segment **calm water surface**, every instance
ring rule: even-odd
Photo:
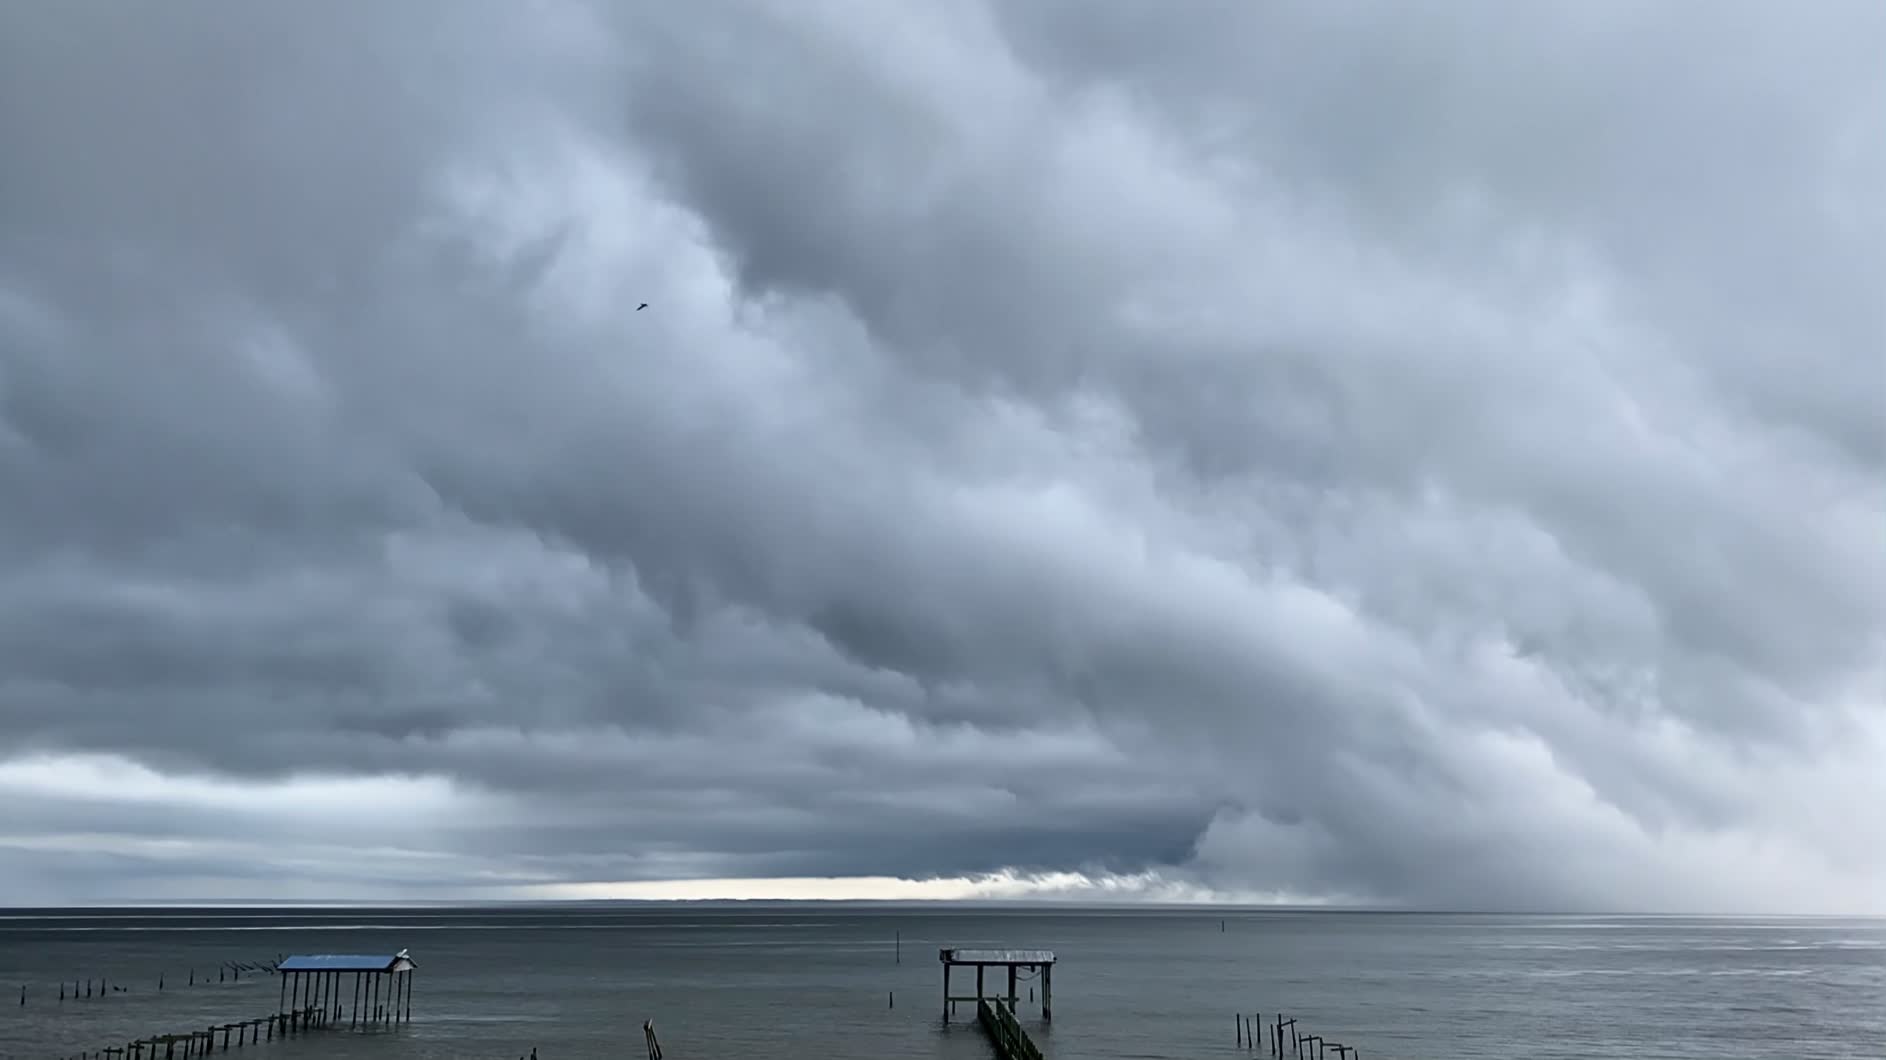
[[[1024,946],[1056,949],[1055,1023],[1036,1037],[1055,1059],[1237,1057],[1231,1014],[1284,1010],[1329,1039],[1358,1046],[1365,1058],[1595,1058],[1886,1057],[1886,922],[1867,920],[1523,917],[1260,911],[1219,912],[596,906],[401,910],[0,911],[0,1057],[64,1057],[142,1036],[263,1015],[275,1009],[278,983],[270,976],[184,988],[189,968],[212,980],[219,962],[266,959],[278,953],[411,951],[419,966],[412,1024],[384,1034],[327,1034],[258,1048],[271,1057],[510,1059],[537,1047],[542,1059],[641,1055],[640,1022],[652,1018],[674,1059],[988,1057],[966,1010],[949,1026],[940,1021],[939,946]],[[59,1004],[57,980],[103,976],[132,992]]]

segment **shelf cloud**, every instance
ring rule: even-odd
[[[1886,269],[1886,8],[1857,3],[1452,3],[1443,11],[1343,2],[890,5],[830,0],[412,5],[65,1],[0,7],[0,902],[106,902],[148,897],[846,896],[1362,902],[1462,909],[1879,911],[1886,838],[1869,813],[1886,796],[1886,321],[1875,286]]]

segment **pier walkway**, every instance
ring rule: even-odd
[[[1023,1029],[1012,1008],[1002,998],[990,999],[978,999],[978,1020],[994,1047],[999,1060],[1043,1060],[1042,1054]]]

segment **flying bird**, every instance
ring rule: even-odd
[[[648,303],[644,302],[636,306],[636,311],[640,311],[648,307]]]

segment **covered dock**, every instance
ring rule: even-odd
[[[948,1020],[953,1002],[981,1002],[985,997],[985,970],[992,967],[1005,969],[1007,974],[1006,997],[1010,1013],[1016,1010],[1018,980],[1021,972],[1040,975],[1041,1016],[1044,1022],[1052,1022],[1051,976],[1056,957],[1052,951],[1033,949],[989,949],[943,948],[939,952],[943,970],[944,1020]],[[960,966],[975,967],[976,995],[951,995],[952,970]]]
[[[286,958],[277,965],[281,981],[279,1011],[283,1013],[297,1012],[310,1007],[337,1023],[344,1018],[354,1027],[401,1023],[411,1020],[412,979],[417,966],[405,949],[391,955],[299,955]]]

